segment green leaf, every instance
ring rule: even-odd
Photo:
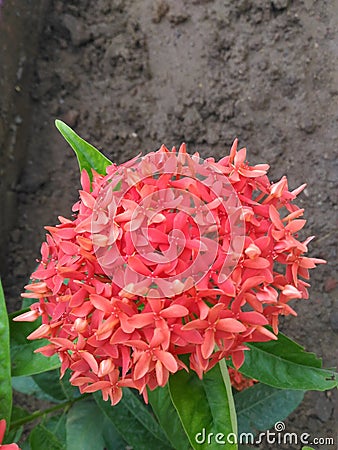
[[[10,341],[9,324],[4,294],[0,279],[0,341],[1,345],[0,360],[0,419],[5,418],[9,428],[10,423],[12,404],[11,370],[10,353]]]
[[[125,388],[123,391],[123,396],[120,402],[116,405],[112,407],[110,402],[105,402],[102,398],[102,394],[98,392],[94,393],[95,400],[102,411],[113,424],[116,429],[128,444],[138,450],[155,450],[159,449],[167,450],[172,449],[159,425],[151,415],[145,406],[129,389]]]
[[[60,372],[58,368],[54,370],[34,375],[32,377],[34,381],[41,390],[45,393],[55,402],[62,402],[66,400],[71,400],[80,396],[81,395],[78,388],[71,385],[69,381],[71,371],[67,370],[63,378],[60,380]]]
[[[304,446],[303,445],[302,450],[316,450],[313,448],[308,446]]]
[[[103,432],[103,436],[105,444],[105,450],[126,450],[127,446],[127,444],[125,440],[121,437],[112,423],[108,418],[104,416],[103,418],[104,422]]]
[[[233,401],[230,388],[229,391],[223,382],[229,383],[228,379],[223,378],[221,369],[218,363],[214,368],[209,371],[203,376],[203,380],[200,380],[194,372],[187,373],[182,370],[170,377],[169,382],[169,388],[171,397],[174,405],[177,410],[185,431],[189,438],[191,444],[194,449],[202,449],[215,450],[220,448],[220,444],[225,450],[233,450],[237,449],[237,430],[234,421],[232,408],[229,403]]]
[[[2,444],[9,444],[14,442],[18,442],[22,434],[23,430],[23,426],[19,427],[10,431],[8,426],[5,438]],[[13,423],[17,420],[22,419],[30,415],[30,413],[26,410],[20,407],[13,405],[12,410],[11,419],[11,423]]]
[[[20,449],[23,450],[31,450],[31,447],[29,443],[29,440],[28,439],[24,441],[25,442],[20,443]]]
[[[125,448],[123,441],[111,426],[111,422],[106,417],[96,403],[92,400],[85,400],[74,404],[67,414],[67,422],[66,426],[67,434],[67,450],[103,450],[107,448],[116,450]],[[110,439],[109,446],[107,446],[108,439]],[[107,429],[111,427],[110,431]]]
[[[29,439],[29,443],[32,450],[40,450],[44,449],[53,450],[65,450],[66,448],[57,438],[56,436],[43,425],[40,424],[34,428],[30,434]]]
[[[60,120],[56,120],[55,123],[56,126],[62,135],[69,144],[73,149],[76,154],[81,172],[84,168],[88,173],[90,178],[92,181],[92,168],[100,174],[105,174],[106,172],[105,168],[113,163],[100,152],[90,144],[77,135],[70,127]]]
[[[251,351],[245,351],[245,361],[239,371],[248,377],[258,380],[265,384],[278,388],[285,389],[308,390],[314,390],[323,391],[337,387],[337,374],[333,370],[325,369],[321,369],[321,360],[316,357],[314,353],[305,352],[303,347],[293,341],[281,333],[278,333],[278,340],[260,343],[247,344]]]
[[[32,376],[23,376],[19,377],[12,377],[12,388],[16,391],[27,395],[31,395],[37,398],[42,400],[46,400],[51,402],[55,402],[55,398],[52,397],[41,390],[34,380]]]
[[[165,444],[169,444],[165,434],[162,429],[158,422],[155,420],[153,416],[145,405],[139,394],[137,394],[135,390],[134,392],[130,389],[123,389],[123,397],[120,403],[130,410],[136,419],[142,423],[145,428],[154,436],[165,443]]]
[[[163,387],[159,387],[152,391],[148,390],[148,396],[151,407],[167,437],[170,442],[176,450],[189,450],[191,447],[187,436],[184,431],[183,427],[176,410],[173,404],[170,396],[168,384]]]
[[[303,399],[304,395],[304,391],[279,389],[259,383],[234,395],[238,422],[238,434],[245,433],[251,433],[254,435],[259,431],[264,431],[270,429],[277,422],[286,418],[300,403]],[[252,442],[245,442],[248,444],[252,444]]]
[[[10,346],[12,366],[12,376],[24,376],[31,375],[51,370],[60,367],[60,362],[58,356],[46,357],[39,353],[34,353],[34,350],[48,344],[47,340],[43,339],[28,341],[27,336],[35,330],[41,323],[41,319],[37,320],[34,322],[15,322],[11,319],[24,311],[19,311],[10,315]]]
[[[54,415],[47,418],[49,419],[44,420],[43,425],[57,438],[59,442],[63,444],[64,448],[66,445],[66,420],[67,414],[64,412],[60,413],[62,414]]]

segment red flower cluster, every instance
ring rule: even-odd
[[[201,377],[221,359],[231,357],[236,369],[242,365],[247,342],[268,341],[277,337],[264,326],[271,324],[274,333],[278,333],[278,315],[297,315],[288,302],[293,299],[308,298],[308,269],[326,261],[303,256],[312,237],[300,243],[296,234],[306,223],[301,218],[304,210],[291,203],[306,185],[290,192],[285,176],[278,183],[271,183],[266,175],[269,165],[249,166],[246,161],[246,149],[237,150],[237,139],[228,156],[216,163],[212,157],[202,162],[197,155],[189,156],[183,144],[177,153],[174,148],[171,152],[163,146],[150,158],[137,159],[120,166],[110,165],[105,176],[93,172],[93,182],[83,170],[80,201],[74,205],[74,221],[59,217],[60,225],[46,228],[49,233],[41,249],[42,258],[23,297],[40,300],[31,306],[31,311],[20,316],[16,320],[33,321],[41,315],[43,324],[27,338],[31,339],[48,338],[49,344],[37,350],[48,357],[58,352],[62,364],[61,373],[69,368],[72,373],[70,380],[83,393],[101,390],[104,398],[115,404],[120,400],[123,386],[136,388],[147,399],[147,386],[151,389],[167,384],[169,375],[186,368],[179,355],[189,355],[189,367]]]

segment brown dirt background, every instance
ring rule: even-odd
[[[338,166],[337,161],[338,127],[338,2],[322,0],[237,0],[186,0],[118,0],[78,1],[55,0],[49,2],[34,67],[34,82],[29,86],[30,104],[29,138],[26,144],[26,163],[18,184],[13,188],[17,196],[16,224],[9,236],[8,265],[3,281],[11,311],[20,307],[20,293],[34,267],[45,232],[42,226],[56,223],[58,214],[70,217],[72,204],[76,201],[79,179],[76,159],[54,127],[54,118],[61,118],[115,162],[121,163],[141,152],[153,151],[163,143],[170,146],[186,142],[190,153],[200,151],[202,157],[209,155],[220,157],[226,154],[233,139],[237,136],[242,146],[247,146],[249,162],[266,162],[271,165],[270,176],[275,182],[286,173],[292,190],[305,181],[309,184],[298,203],[306,209],[307,235],[317,235],[311,246],[310,255],[326,259],[329,263],[313,271],[310,298],[295,305],[300,317],[284,320],[281,330],[323,358],[326,367],[337,365],[337,334],[338,330],[336,248]],[[337,392],[309,392],[301,405],[286,422],[286,431],[320,437],[336,437]],[[335,446],[316,446],[324,450]]]

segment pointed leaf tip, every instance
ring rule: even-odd
[[[90,178],[92,181],[92,169],[93,169],[100,174],[104,175],[106,172],[106,167],[113,163],[98,150],[79,136],[66,124],[62,121],[56,118],[55,122],[55,126],[60,132],[64,138],[72,148],[76,154],[81,172],[84,168],[88,173]]]

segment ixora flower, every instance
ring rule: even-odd
[[[72,220],[61,217],[58,225],[46,228],[48,233],[41,249],[41,260],[23,297],[37,299],[30,310],[14,320],[33,321],[41,317],[42,323],[27,339],[48,339],[49,343],[36,351],[48,356],[58,353],[61,361],[61,376],[70,368],[71,374],[70,382],[85,393],[101,390],[104,399],[116,404],[122,398],[122,387],[134,387],[147,399],[147,387],[152,390],[167,383],[169,375],[183,369],[195,371],[200,378],[223,358],[230,358],[237,369],[243,364],[247,343],[277,339],[279,315],[297,315],[288,302],[294,299],[308,298],[309,269],[325,260],[303,256],[312,237],[300,241],[297,234],[304,226],[303,211],[292,202],[305,186],[289,192],[286,176],[276,183],[271,183],[266,175],[269,165],[248,166],[244,147],[238,151],[236,139],[229,155],[217,162],[212,157],[202,161],[197,153],[189,156],[184,145],[170,152],[164,145],[156,152],[132,160],[120,166],[109,165],[104,175],[82,170],[80,199],[73,207],[74,216]],[[243,381],[231,375],[239,387]]]
[[[20,450],[20,449],[17,444],[14,443],[10,444],[6,444],[2,445],[2,442],[5,434],[6,428],[6,421],[5,419],[1,419],[0,422],[0,450]]]

